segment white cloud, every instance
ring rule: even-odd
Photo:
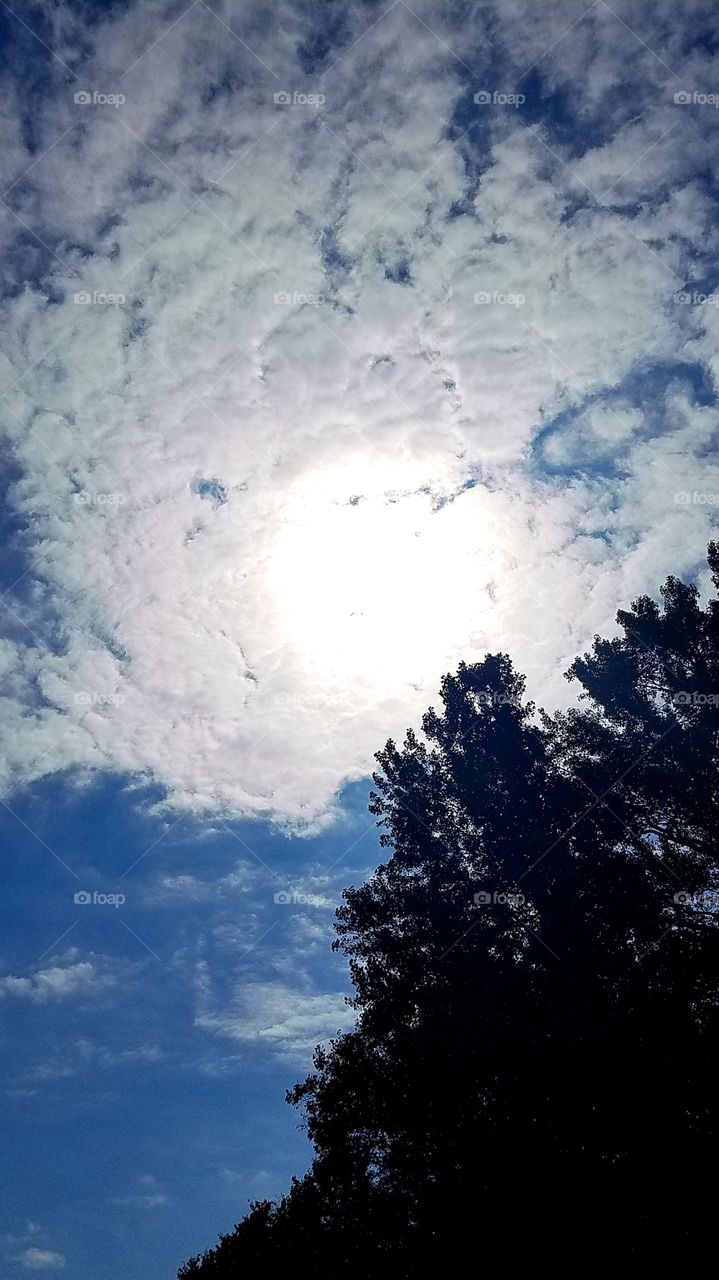
[[[128,1063],[156,1063],[162,1060],[164,1056],[163,1050],[157,1044],[151,1043],[120,1049],[114,1049],[81,1037],[76,1043],[76,1049],[82,1058],[109,1068]]]
[[[233,998],[224,1004],[214,995],[206,981],[196,1017],[196,1025],[203,1030],[231,1038],[245,1045],[258,1045],[283,1058],[296,1062],[306,1062],[317,1043],[353,1025],[354,1018],[341,993],[314,993],[307,982],[303,984],[295,980],[294,984],[282,981],[238,982]]]
[[[219,1171],[221,1178],[230,1184],[243,1183],[260,1192],[266,1192],[276,1180],[276,1175],[265,1169],[260,1169],[253,1172],[234,1170],[226,1166],[222,1166]]]
[[[169,1203],[169,1197],[159,1189],[157,1180],[154,1175],[142,1175],[137,1178],[138,1193],[109,1198],[109,1203],[119,1207],[136,1207],[149,1211],[163,1207]]]
[[[296,8],[217,7],[245,42],[234,41],[203,5],[170,30],[163,5],[96,23],[82,85],[112,91],[126,67],[123,108],[76,107],[64,77],[34,121],[42,155],[35,165],[17,140],[22,103],[5,107],[18,212],[55,252],[44,278],[3,303],[1,372],[12,447],[22,472],[12,500],[30,530],[31,571],[11,605],[18,619],[1,653],[6,691],[6,784],[64,767],[116,769],[161,779],[178,806],[277,815],[294,823],[320,821],[344,780],[366,775],[377,747],[420,715],[446,669],[498,647],[528,670],[531,694],[552,705],[571,697],[561,671],[621,605],[671,572],[695,571],[711,528],[712,505],[674,500],[677,490],[719,494],[719,474],[703,457],[718,417],[681,387],[622,386],[630,374],[691,359],[714,369],[716,309],[675,303],[674,295],[716,248],[713,201],[699,179],[714,144],[709,119],[672,103],[678,80],[702,86],[709,55],[684,51],[666,5],[617,7],[636,37],[601,3],[578,23],[575,5],[516,3],[493,15],[416,8],[435,36],[400,3],[362,38],[365,8],[352,6],[338,69],[301,71]],[[529,126],[520,109],[473,106],[477,88],[515,89],[538,60],[546,91],[562,93],[576,132],[555,135],[549,120]],[[277,88],[324,92],[323,108],[274,104]],[[60,55],[77,65],[72,14],[55,17]],[[119,305],[73,303],[77,290],[126,297]],[[167,882],[167,892],[192,893],[199,886]],[[20,225],[6,212],[3,225],[10,240]]]
[[[41,1225],[31,1220],[27,1220],[24,1229],[19,1232],[5,1232],[0,1237],[0,1249],[7,1262],[19,1263],[27,1270],[36,1271],[65,1268],[66,1258],[59,1252],[41,1247],[40,1242],[44,1234]],[[33,1240],[37,1243],[31,1244]]]
[[[114,979],[110,973],[100,971],[94,961],[80,961],[64,965],[52,965],[36,972],[27,977],[8,975],[0,977],[0,998],[13,998],[28,1001],[35,1004],[44,1004],[52,1001],[94,995],[114,985]]]
[[[168,904],[187,901],[195,902],[246,895],[258,884],[258,867],[239,861],[234,870],[223,876],[208,881],[189,873],[182,873],[175,875],[166,874],[159,876],[151,891],[153,901]]]
[[[32,1271],[39,1271],[51,1269],[61,1269],[65,1267],[65,1257],[57,1252],[31,1246],[26,1249],[21,1256],[20,1260],[25,1268]]]

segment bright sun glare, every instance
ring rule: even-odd
[[[476,554],[477,528],[472,535],[459,502],[437,509],[431,494],[377,488],[377,481],[358,487],[355,473],[343,472],[305,485],[290,505],[273,557],[270,583],[285,630],[305,663],[327,679],[367,678],[390,689],[401,679],[420,679],[437,670],[454,654],[457,638],[466,638],[477,622],[476,603],[467,574],[467,557]]]

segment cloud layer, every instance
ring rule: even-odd
[[[10,80],[2,123],[10,174],[0,211],[6,258],[0,401],[15,468],[9,493],[25,563],[6,580],[4,785],[13,787],[61,768],[108,769],[158,778],[177,806],[272,815],[295,824],[322,821],[345,779],[364,777],[387,734],[399,734],[435,694],[443,670],[501,647],[528,671],[530,693],[551,706],[571,696],[561,676],[572,657],[630,596],[655,588],[667,571],[697,571],[719,501],[714,445],[716,190],[707,176],[716,136],[709,7],[690,2],[677,32],[669,4],[514,3],[440,12],[435,5],[253,6],[197,3],[185,11],[164,3],[114,11],[92,24],[62,9],[45,16],[48,84],[27,125],[26,89]]]

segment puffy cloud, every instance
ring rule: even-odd
[[[668,5],[537,5],[513,0],[490,12],[395,4],[382,15],[358,5],[300,20],[297,6],[195,5],[176,24],[172,5],[113,12],[78,35],[78,15],[54,13],[49,38],[62,61],[46,99],[33,104],[33,150],[22,142],[23,91],[15,85],[4,115],[13,184],[1,209],[11,265],[29,236],[39,256],[26,288],[9,290],[2,304],[2,397],[19,478],[11,491],[29,571],[4,599],[10,630],[0,653],[4,676],[7,786],[65,767],[104,768],[159,778],[177,806],[274,815],[296,824],[322,821],[343,781],[368,773],[374,749],[420,714],[447,668],[497,647],[514,653],[536,698],[554,705],[570,696],[561,672],[596,630],[610,628],[616,607],[672,571],[696,571],[710,530],[719,477],[705,460],[717,423],[711,387],[717,307],[692,300],[716,249],[715,199],[703,178],[715,136],[711,108],[673,102],[676,89],[708,85],[711,57],[679,36]],[[520,106],[472,101],[479,89],[525,94]],[[77,91],[126,96],[122,106],[72,100]],[[685,21],[701,32],[705,8],[689,3]]]
[[[101,971],[95,961],[78,961],[63,965],[57,964],[37,971],[28,977],[8,975],[0,977],[0,998],[14,998],[36,1004],[44,1004],[54,1001],[94,995],[114,985],[114,979],[110,973]]]

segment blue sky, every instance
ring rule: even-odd
[[[178,1262],[228,1228],[251,1199],[280,1193],[308,1161],[309,1147],[283,1094],[308,1064],[308,1047],[347,1022],[342,1000],[348,989],[344,965],[329,952],[332,912],[342,885],[361,879],[377,860],[377,835],[365,809],[366,787],[350,788],[340,832],[299,842],[255,822],[199,824],[190,817],[162,818],[147,812],[153,796],[129,790],[115,777],[78,790],[64,777],[39,785],[1,810],[5,889],[2,905],[3,1088],[8,1114],[1,1233],[4,1275],[24,1274],[20,1259],[33,1247],[66,1258],[62,1271],[74,1276],[105,1274],[109,1249],[115,1275],[171,1275]],[[126,897],[121,905],[73,901],[77,892]]]
[[[97,1280],[111,1252],[122,1280],[173,1275],[178,1263],[233,1225],[251,1198],[279,1193],[310,1157],[283,1092],[309,1069],[312,1045],[348,1022],[346,965],[331,950],[333,905],[380,860],[376,831],[366,810],[374,752],[420,719],[446,671],[498,649],[512,654],[538,704],[561,709],[575,697],[562,673],[629,601],[675,572],[705,585],[705,544],[716,533],[719,313],[716,156],[719,22],[709,1],[491,0],[480,6],[420,2],[180,0],[0,3],[1,238],[0,807],[5,874],[0,972],[4,1094],[11,1136],[0,1236],[2,1274]]]

